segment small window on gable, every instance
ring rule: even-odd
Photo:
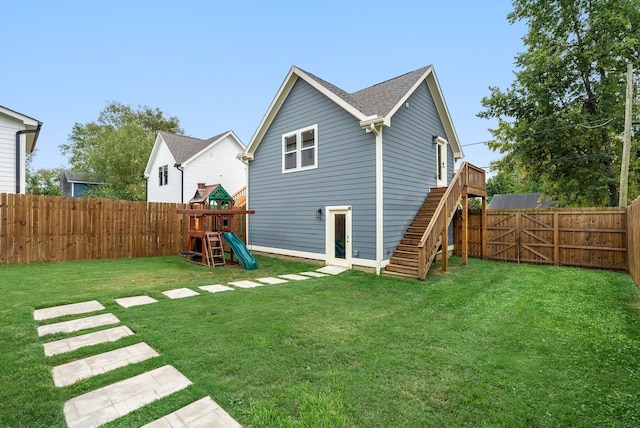
[[[318,141],[317,136],[317,124],[313,126],[297,130],[283,135],[283,173],[290,172],[299,171],[308,169],[317,168]]]
[[[164,166],[159,167],[159,184],[160,186],[167,185],[168,183],[168,165],[164,165]]]

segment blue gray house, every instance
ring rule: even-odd
[[[388,263],[433,187],[446,187],[453,176],[455,161],[464,156],[433,67],[428,66],[355,92],[349,93],[295,66],[290,70],[242,156],[248,163],[248,208],[255,211],[248,222],[248,236],[251,250],[322,260],[329,264],[372,267],[379,273]]]

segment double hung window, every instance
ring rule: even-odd
[[[168,183],[168,165],[164,165],[164,166],[159,167],[159,184],[160,186],[167,185]]]
[[[283,152],[282,169],[283,173],[298,171],[317,168],[318,162],[318,140],[317,135],[318,125],[313,126],[296,130],[282,135]]]

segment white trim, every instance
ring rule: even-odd
[[[298,78],[300,78],[348,112],[361,122],[371,120],[372,116],[367,116],[355,107],[328,89],[296,66],[292,66],[250,141],[244,155],[251,160],[260,143]],[[436,75],[432,65],[425,72],[404,95],[401,99],[385,117],[375,118],[382,121],[385,126],[391,126],[391,118],[425,80],[434,100],[437,112],[445,131],[446,136],[452,148],[454,156],[454,161],[464,157],[462,149]]]
[[[378,130],[375,135],[376,141],[376,214],[376,274],[380,275],[382,269],[382,265],[384,246],[384,195],[383,190],[384,186],[383,155],[382,125],[380,123]]]
[[[351,114],[359,120],[366,120],[366,115],[329,90],[296,66],[292,66],[289,72],[284,80],[249,143],[244,154],[253,155],[265,134],[298,78],[302,78],[307,83]]]
[[[291,250],[271,247],[247,245],[248,249],[250,250],[269,254],[280,255],[303,258],[313,260],[318,260],[326,263],[326,256],[323,254]],[[371,259],[352,258],[352,266],[358,266],[371,268],[375,268],[376,265],[376,261]],[[385,267],[389,263],[389,259],[383,261],[382,266]]]
[[[325,259],[327,264],[333,264],[351,268],[352,264],[352,206],[326,206],[325,209]],[[331,255],[335,253],[335,227],[333,213],[334,214],[345,213],[345,259],[340,259]]]
[[[0,106],[0,113],[10,117],[21,122],[28,127],[37,127],[40,122],[38,120],[10,109],[2,106]],[[29,129],[31,128],[26,128]]]
[[[282,147],[282,174],[290,173],[314,169],[318,169],[318,151],[319,147],[318,128],[318,124],[304,127],[281,135]],[[302,166],[302,151],[305,150],[302,146],[302,133],[313,129],[314,137],[314,165]],[[296,158],[296,167],[287,169],[285,164],[286,144],[286,138],[294,135],[296,136],[296,148],[295,152]]]
[[[270,247],[261,246],[247,245],[249,250],[282,255],[318,260],[326,261],[326,254],[307,252]]]
[[[309,76],[308,74],[298,68],[294,66],[295,71],[298,76],[302,77],[305,81],[337,104],[355,117],[361,121],[366,119],[365,114],[347,102]]]
[[[426,81],[435,103],[438,114],[442,122],[449,144],[451,145],[454,156],[454,164],[457,159],[462,159],[464,155],[448,109],[437,78],[433,69],[432,68]]]
[[[200,157],[201,155],[222,142],[228,137],[233,137],[231,138],[242,151],[246,150],[244,145],[235,134],[233,131],[228,131],[217,139],[213,141],[208,145],[200,151],[180,164],[184,167],[187,167],[189,163]]]
[[[448,141],[443,138],[438,136],[436,140],[435,148],[436,152],[435,156],[436,160],[436,187],[446,187],[448,184],[447,157],[447,153]],[[441,147],[441,156],[442,154],[441,165],[439,162],[438,152]],[[440,180],[439,176],[443,176]]]

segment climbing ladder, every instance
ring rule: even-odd
[[[207,263],[209,267],[226,265],[224,251],[221,237],[220,232],[212,232],[206,232],[204,241],[205,245],[205,252]]]

